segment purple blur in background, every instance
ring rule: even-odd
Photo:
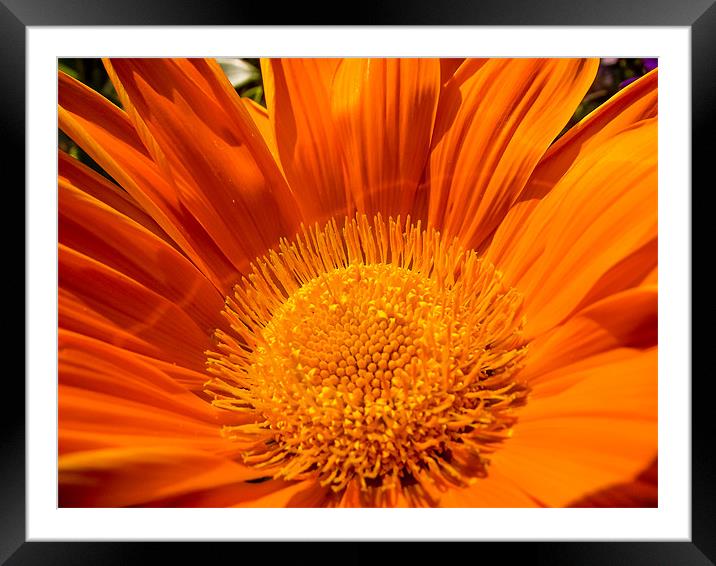
[[[643,58],[642,61],[643,71],[643,75],[649,72],[658,67],[658,58]],[[638,75],[632,77],[625,80],[620,83],[619,88],[621,89],[638,79],[642,75]]]

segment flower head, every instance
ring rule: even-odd
[[[215,60],[120,60],[104,62],[122,103],[122,110],[68,76],[60,74],[59,125],[108,173],[108,180],[61,152],[59,160],[60,230],[59,256],[60,506],[561,506],[600,499],[594,493],[637,478],[656,456],[656,69],[633,83],[554,142],[595,77],[597,61],[564,59],[436,60],[291,59],[261,61],[267,108],[238,96]]]

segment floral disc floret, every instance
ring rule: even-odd
[[[227,299],[225,311],[233,333],[217,331],[218,351],[209,353],[208,366],[214,377],[206,384],[216,406],[244,414],[247,423],[224,427],[223,434],[244,445],[244,461],[266,469],[267,475],[288,480],[315,479],[339,494],[350,488],[359,493],[365,504],[381,504],[407,492],[417,503],[434,504],[448,485],[466,486],[487,474],[489,456],[511,433],[516,417],[516,408],[525,403],[527,389],[517,376],[526,351],[520,293],[503,285],[500,273],[473,251],[465,251],[455,242],[446,244],[437,232],[406,221],[361,217],[306,230],[292,242],[282,241],[278,250],[255,263],[252,274],[235,288],[235,297]]]

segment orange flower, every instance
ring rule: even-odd
[[[561,59],[433,60],[288,59],[261,62],[268,109],[238,96],[213,60],[120,59],[105,63],[125,110],[60,72],[59,124],[116,182],[59,153],[59,504],[65,506],[400,506],[523,507],[621,503],[626,499],[607,495],[641,476],[657,452],[657,69],[626,88],[554,142],[594,79],[598,61]]]

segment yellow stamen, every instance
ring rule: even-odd
[[[323,228],[304,229],[294,242],[280,241],[279,250],[256,262],[251,275],[235,288],[235,297],[227,300],[225,314],[235,335],[217,331],[218,351],[208,353],[208,369],[215,377],[206,384],[216,406],[255,416],[254,423],[225,427],[224,434],[246,445],[245,460],[287,480],[313,477],[338,493],[354,482],[364,492],[391,492],[403,486],[416,486],[428,501],[449,484],[463,486],[486,474],[487,456],[509,435],[515,420],[515,408],[524,403],[527,389],[516,377],[526,350],[522,336],[521,295],[503,285],[500,274],[474,252],[443,242],[438,232],[405,222],[360,216],[345,221],[341,230],[334,221]]]

